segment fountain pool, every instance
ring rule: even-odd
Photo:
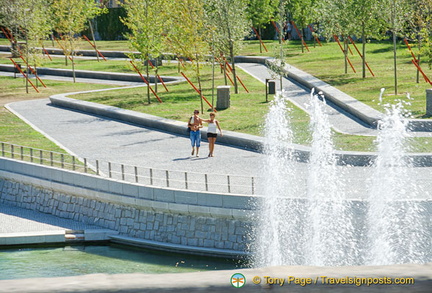
[[[113,244],[104,246],[97,245],[34,248],[6,249],[0,250],[0,280],[43,277],[55,277],[102,273],[108,274],[141,273],[159,274],[164,273],[177,273],[212,270],[233,269],[243,266],[237,261],[205,257],[159,252]]]

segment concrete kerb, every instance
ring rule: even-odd
[[[55,95],[50,98],[53,105],[69,108],[84,112],[90,113],[136,124],[186,136],[186,123],[162,118],[150,115],[108,106],[67,98],[67,96],[77,94],[128,88],[139,86],[124,87]],[[375,127],[377,123],[382,117],[381,113],[362,103],[316,78],[292,66],[286,66],[284,69],[293,80],[309,88],[316,88],[317,92],[322,91],[326,98],[330,100],[339,106],[368,124]],[[263,148],[264,138],[245,134],[230,132],[226,131],[224,136],[218,139],[218,143],[221,143],[256,151],[261,151]],[[341,151],[336,153],[339,165],[367,166],[372,163],[376,155],[372,153],[360,152],[345,152]],[[432,166],[432,154],[409,154],[415,166]],[[269,62],[275,62],[273,58],[256,56],[236,56],[235,62],[242,62],[266,64]],[[293,145],[294,153],[297,160],[304,162],[308,161],[310,151],[309,147],[298,145]],[[421,131],[427,129],[432,129],[432,121],[410,120],[409,125]],[[115,77],[119,73],[102,73],[112,79],[121,79],[130,76],[137,79],[137,76],[131,75],[120,74],[121,77]],[[173,78],[169,83],[177,83],[185,80],[182,78]],[[83,74],[97,74],[90,71],[83,71]],[[12,66],[5,65],[9,70],[13,70]],[[202,132],[206,137],[206,130]],[[119,52],[119,54],[124,54],[124,52]]]
[[[291,65],[285,65],[283,70],[288,76],[288,78],[293,80],[309,89],[315,88],[315,92],[317,93],[321,91],[325,97],[333,103],[347,112],[358,118],[373,128],[376,128],[379,120],[383,119],[383,114],[348,95],[311,75]],[[408,119],[408,127],[411,131],[418,132],[428,132],[432,131],[432,120],[420,119]],[[274,58],[257,56],[235,56],[235,62],[242,63],[257,63],[266,65],[277,62]]]
[[[73,94],[58,94],[50,97],[51,103],[56,106],[72,109],[93,114],[148,127],[185,136],[187,135],[187,126],[185,122],[168,119],[111,106],[107,106],[91,102],[78,100],[66,96]],[[264,143],[264,138],[257,136],[227,131],[225,131],[223,137],[218,138],[218,143],[221,143],[251,150],[256,151],[262,151]],[[336,151],[338,165],[365,166],[371,165],[377,155],[374,153],[360,152]],[[409,157],[415,165],[423,167],[432,166],[432,154],[422,154],[410,154]],[[310,147],[299,145],[293,145],[292,149],[295,155],[296,160],[300,162],[308,162],[310,153]],[[203,136],[205,137],[207,131],[203,130]]]
[[[337,293],[366,292],[406,292],[429,293],[432,281],[432,264],[411,264],[388,266],[325,267],[299,266],[279,266],[249,269],[243,268],[232,270],[227,270],[185,273],[155,274],[97,274],[69,277],[10,280],[0,281],[0,292],[53,293],[92,292],[96,293],[109,292],[139,293],[137,292],[159,293],[174,292],[178,293],[201,292],[238,292],[242,290],[246,292],[296,292],[333,292]],[[397,285],[393,284],[380,285],[375,283],[371,284],[355,285],[363,279],[372,281],[389,280],[395,281],[395,277],[399,280],[414,280],[414,284]],[[245,285],[240,289],[231,285],[230,280],[235,273],[241,273],[245,278]],[[265,277],[278,281],[283,280],[285,284],[275,283],[271,285],[265,281]],[[350,280],[355,282],[350,284],[339,283],[335,285],[335,281],[344,282]],[[297,278],[295,284],[293,279],[289,282],[288,277]],[[302,285],[300,284],[310,279],[310,283]]]
[[[188,206],[206,206],[212,211],[217,208],[219,216],[226,218],[232,218],[232,214],[231,209],[248,209],[248,203],[252,201],[252,196],[229,194],[223,194],[208,192],[201,192],[149,186],[112,179],[90,174],[85,174],[74,171],[58,169],[58,168],[27,162],[16,161],[12,159],[4,158],[0,158],[0,178],[18,182],[22,182],[43,188],[56,191],[76,194],[91,199],[108,201],[129,206],[158,210],[157,206],[151,207],[150,203],[161,203],[174,204],[171,209],[175,208],[178,213],[188,213],[193,214],[192,209]],[[58,173],[58,181],[53,179],[52,173]],[[135,193],[131,193],[127,191],[135,191]],[[201,216],[203,211],[199,211]]]
[[[39,67],[36,72],[41,75],[48,75],[68,77],[73,77],[74,72],[76,78],[98,79],[102,80],[111,81],[120,81],[133,82],[140,83],[140,86],[146,86],[141,78],[138,74],[122,73],[102,72],[98,71],[78,70],[65,69],[49,68]],[[161,77],[166,84],[170,84],[177,83],[185,81],[184,77],[162,76]],[[0,71],[10,72],[14,72],[14,65],[0,64]],[[155,82],[155,77],[150,75],[149,80],[150,84]]]

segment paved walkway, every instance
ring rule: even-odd
[[[13,233],[21,233],[41,231],[56,231],[75,230],[98,229],[106,229],[93,225],[89,225],[79,222],[67,219],[61,218],[55,216],[17,207],[1,204],[0,207],[0,239],[4,234]]]
[[[262,166],[263,155],[255,152],[227,146],[217,145],[215,149],[215,157],[208,159],[208,142],[201,142],[200,157],[191,156],[191,148],[189,138],[185,136],[180,136],[109,119],[66,109],[51,106],[49,99],[38,100],[26,101],[9,104],[9,108],[38,130],[73,154],[83,158],[97,159],[108,162],[121,163],[136,166],[143,166],[153,168],[204,173],[229,174],[234,175],[255,176],[259,174]]]
[[[329,101],[328,100],[325,109],[330,123],[337,132],[353,135],[368,136],[377,136],[378,131],[351,114]],[[282,82],[282,87],[285,91],[285,97],[295,105],[307,113],[310,113],[309,106],[311,93],[310,89],[305,87],[290,79],[284,78]],[[265,65],[257,63],[239,63],[235,65],[239,67],[263,83],[265,83],[265,79],[274,79],[269,70]],[[432,137],[432,132],[410,132],[409,136],[426,137]],[[280,83],[279,79],[275,79],[276,83],[276,89],[280,91]]]

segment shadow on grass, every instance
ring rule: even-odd
[[[363,81],[364,79],[360,77],[348,77],[344,75],[323,75],[319,76],[319,78],[336,87],[339,86],[353,83],[357,83]]]
[[[386,53],[391,52],[393,51],[393,47],[391,44],[390,46],[377,49],[370,51],[369,54],[371,53],[374,54]]]

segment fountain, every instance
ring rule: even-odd
[[[287,263],[297,263],[301,261],[302,256],[301,249],[303,240],[300,233],[296,238],[292,235],[303,222],[301,204],[297,201],[293,195],[297,194],[299,178],[296,169],[292,151],[285,146],[292,144],[293,134],[291,130],[288,112],[283,95],[279,93],[272,102],[267,115],[265,124],[266,142],[264,150],[267,161],[265,164],[264,176],[265,180],[263,184],[265,192],[268,196],[259,203],[265,216],[258,215],[259,225],[259,231],[254,235],[257,235],[257,242],[260,243],[255,254],[256,257],[254,263],[260,266],[269,265],[281,265]],[[292,253],[285,253],[287,249]]]
[[[254,266],[297,265],[332,266],[353,265],[381,265],[403,263],[423,263],[431,261],[430,243],[431,239],[430,218],[422,201],[417,198],[422,191],[413,178],[413,166],[406,156],[407,131],[401,103],[395,106],[389,106],[385,118],[380,124],[380,132],[376,141],[378,155],[374,163],[367,172],[372,177],[362,179],[367,183],[362,198],[354,200],[348,196],[350,192],[350,183],[345,179],[347,166],[338,166],[332,140],[332,134],[327,115],[324,110],[325,99],[312,92],[310,102],[312,140],[308,164],[296,162],[292,146],[293,135],[290,125],[289,109],[285,102],[284,93],[277,94],[271,104],[266,118],[264,151],[266,159],[264,172],[263,195],[257,202],[257,214],[253,216],[258,222],[255,232]]]
[[[385,105],[386,116],[378,125],[379,131],[376,141],[378,155],[372,167],[373,172],[372,183],[368,201],[369,205],[367,214],[368,240],[369,245],[366,259],[368,264],[381,265],[400,263],[423,263],[427,258],[427,251],[430,247],[430,230],[426,229],[430,224],[430,219],[421,203],[417,200],[416,195],[422,193],[421,185],[416,184],[415,175],[412,171],[413,163],[404,155],[409,151],[407,125],[402,100],[395,105]]]
[[[354,248],[356,242],[351,221],[352,216],[349,211],[349,203],[344,200],[343,186],[338,173],[332,138],[332,133],[329,122],[324,110],[325,98],[322,103],[312,90],[310,101],[310,109],[311,113],[310,128],[313,135],[311,147],[311,154],[309,160],[308,169],[307,188],[308,210],[305,231],[308,239],[306,243],[306,263],[323,266],[345,265],[352,264],[357,258]]]

